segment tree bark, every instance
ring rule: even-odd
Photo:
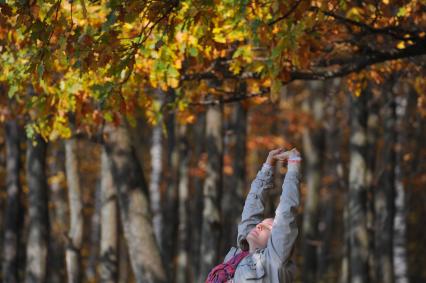
[[[86,271],[85,272],[86,276],[86,280],[90,282],[98,282],[96,269],[97,268],[97,264],[99,260],[98,256],[100,252],[100,248],[99,244],[100,240],[100,232],[101,226],[100,228],[101,200],[101,185],[99,180],[96,184],[94,199],[94,210],[91,216],[90,227],[90,242],[89,255],[87,263]]]
[[[404,183],[403,181],[405,173],[403,170],[403,164],[404,148],[407,142],[406,133],[403,131],[406,130],[408,125],[407,120],[409,105],[409,100],[411,103],[412,91],[405,83],[402,87],[402,95],[395,97],[396,109],[396,138],[394,179],[395,193],[395,212],[393,222],[393,261],[394,277],[395,283],[408,283],[407,260],[407,238],[406,202],[406,196]]]
[[[382,132],[382,127],[379,115],[382,102],[382,95],[376,95],[372,94],[368,102],[367,135],[367,185],[366,183],[367,191],[367,202],[366,207],[367,211],[366,222],[368,234],[369,246],[369,250],[370,250],[368,262],[369,268],[369,275],[371,282],[377,282],[377,277],[376,258],[374,253],[375,245],[375,208],[374,201],[375,191],[377,184],[377,175],[376,171],[378,162],[377,153],[379,149],[380,139]]]
[[[154,233],[158,244],[161,245],[161,239],[163,227],[162,211],[161,206],[161,195],[160,190],[162,171],[162,129],[161,122],[154,126],[152,131],[151,154],[151,177],[149,186],[150,196],[150,202],[153,215],[153,219]]]
[[[141,283],[154,283],[167,282],[164,268],[161,259],[158,247],[156,242],[152,225],[152,220],[147,196],[148,190],[141,167],[135,155],[134,149],[132,146],[129,133],[123,124],[122,125],[116,128],[110,127],[107,132],[107,138],[105,142],[105,148],[111,163],[114,183],[116,187],[119,205],[121,221],[123,225],[125,238],[128,246],[130,259],[136,282]]]
[[[66,169],[66,175],[68,191],[68,197],[70,213],[70,223],[68,235],[68,240],[66,252],[67,277],[69,283],[76,283],[81,282],[82,277],[81,262],[81,252],[83,236],[83,209],[79,174],[78,169],[77,150],[77,141],[75,138],[71,138],[65,141],[66,163],[65,167]]]
[[[203,197],[204,203],[203,210],[202,237],[201,242],[200,275],[199,283],[203,281],[213,266],[218,263],[219,257],[218,252],[220,248],[221,224],[221,210],[220,206],[221,198],[223,158],[222,119],[222,105],[217,105],[208,107],[206,115],[206,143],[208,159],[207,162],[207,174],[203,189]]]
[[[118,276],[118,235],[118,222],[117,199],[112,177],[111,169],[107,155],[103,148],[101,156],[101,220],[100,257],[99,276],[101,283],[113,283],[117,282]]]
[[[162,257],[164,260],[165,266],[169,276],[170,277],[174,276],[175,272],[176,241],[170,239],[177,239],[178,213],[178,203],[179,163],[179,156],[176,144],[177,143],[176,136],[176,121],[174,112],[169,112],[165,118],[165,121],[167,129],[167,168],[168,168],[166,177],[167,179],[167,186],[164,199],[163,214],[163,221],[168,224],[163,226],[161,246]],[[168,103],[172,103],[175,98],[175,93],[171,90],[167,94],[168,99]]]
[[[246,188],[246,171],[247,163],[246,165],[247,145],[247,130],[248,112],[246,108],[242,103],[237,103],[234,121],[235,137],[236,137],[234,155],[234,161],[233,165],[234,171],[234,184],[232,187],[232,202],[234,207],[231,213],[232,222],[231,222],[233,231],[231,234],[231,240],[235,242],[237,238],[237,227],[241,219],[241,213],[243,209]],[[240,86],[240,93],[246,93],[247,91],[245,83]]]
[[[323,183],[325,192],[320,204],[322,213],[318,224],[319,236],[321,243],[318,253],[318,266],[317,273],[319,282],[338,282],[338,273],[333,270],[334,257],[333,256],[333,243],[341,234],[343,226],[340,221],[339,213],[341,208],[340,207],[339,191],[347,187],[341,183],[344,178],[343,173],[343,160],[341,160],[341,155],[342,139],[338,117],[344,112],[340,110],[341,105],[338,104],[339,90],[340,80],[335,79],[324,82],[327,91],[325,94],[325,101],[324,146],[323,176],[330,177],[329,181]]]
[[[191,231],[190,235],[191,249],[191,278],[197,279],[199,276],[200,259],[201,235],[203,200],[203,178],[200,174],[196,174],[193,178],[193,197],[190,203],[191,217]],[[206,125],[205,120],[206,116],[205,113],[200,113],[194,126],[192,133],[192,140],[196,142],[193,146],[193,153],[195,164],[191,165],[199,169],[202,165],[201,162],[204,150],[205,142],[205,127]]]
[[[349,258],[349,281],[352,283],[361,283],[368,282],[368,234],[366,224],[366,176],[367,166],[366,162],[367,158],[367,118],[366,103],[368,99],[368,91],[363,91],[360,96],[352,96],[351,111],[350,157],[348,206],[350,255]]]
[[[394,149],[395,143],[395,105],[392,92],[391,93],[392,82],[387,82],[384,88],[386,103],[383,109],[383,115],[382,119],[384,124],[384,128],[383,145],[380,156],[380,168],[378,184],[375,190],[374,200],[375,220],[375,264],[377,277],[380,277],[380,282],[387,283],[391,283],[394,281],[393,276],[393,232],[394,206],[394,181],[395,153]]]
[[[163,225],[163,217],[161,197],[161,185],[163,158],[163,143],[162,145],[163,137],[163,116],[157,122],[152,129],[152,137],[150,150],[151,164],[151,173],[149,186],[150,202],[151,210],[153,215],[153,219],[154,233],[158,244],[161,250],[162,241]],[[155,103],[158,103],[162,107],[167,96],[160,88],[155,93],[157,96]]]
[[[67,274],[66,272],[65,253],[65,240],[63,236],[68,230],[67,226],[68,222],[68,217],[67,212],[68,208],[67,203],[67,193],[65,181],[65,157],[64,144],[61,140],[55,143],[51,143],[49,147],[51,150],[48,165],[49,169],[49,187],[50,193],[49,198],[50,202],[49,209],[49,220],[51,224],[49,252],[50,252],[48,282],[53,283],[58,283],[65,282]]]
[[[46,280],[48,252],[48,233],[49,229],[48,216],[48,198],[45,168],[46,170],[46,153],[47,143],[38,135],[32,140],[28,140],[27,147],[27,163],[26,167],[29,192],[29,198],[28,202],[29,210],[29,233],[27,243],[26,268],[26,283],[44,283]]]
[[[246,187],[245,179],[246,175],[246,159],[247,149],[246,145],[247,131],[247,119],[248,115],[246,107],[242,102],[234,104],[232,115],[229,124],[230,134],[226,134],[228,142],[225,145],[225,155],[231,156],[233,162],[232,166],[233,172],[224,176],[223,186],[224,188],[222,204],[222,213],[228,217],[223,218],[223,233],[221,247],[221,254],[227,252],[230,246],[235,245],[237,237],[237,227],[241,219],[241,213],[243,209],[245,191]],[[239,84],[238,95],[246,95],[247,89],[245,81]]]
[[[312,113],[314,122],[317,128],[311,129],[305,126],[302,138],[306,172],[307,192],[304,209],[303,226],[304,241],[302,250],[304,262],[304,270],[303,274],[304,282],[310,283],[316,282],[317,278],[318,233],[319,191],[321,185],[322,167],[324,139],[324,132],[322,123],[324,116],[324,83],[318,82],[310,82],[311,99],[304,104],[304,112]]]
[[[188,213],[189,197],[189,182],[188,178],[189,162],[189,150],[188,141],[186,137],[187,127],[186,125],[179,125],[178,130],[178,139],[179,161],[179,184],[178,188],[179,192],[179,197],[178,216],[179,214],[177,253],[176,282],[179,283],[185,283],[189,281],[188,271],[189,269],[189,257],[188,253],[189,249],[189,244],[188,240],[189,234],[189,217]]]
[[[21,169],[20,154],[20,145],[19,147],[21,129],[16,120],[12,120],[5,123],[6,162],[6,183],[7,199],[4,220],[4,240],[2,272],[3,282],[8,283],[16,283],[20,281],[18,275],[18,264],[20,249],[19,241],[20,237],[22,222],[22,217],[21,213],[23,209],[20,199],[21,195],[21,184],[19,178],[19,173]]]

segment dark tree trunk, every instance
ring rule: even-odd
[[[199,282],[203,281],[212,267],[218,263],[219,259],[221,228],[221,211],[220,204],[221,200],[222,182],[223,155],[222,112],[222,105],[217,106],[210,106],[207,111],[206,116],[206,145],[208,158],[207,163],[207,174],[203,189],[203,200],[204,200],[203,215],[201,247],[200,270],[200,277]]]
[[[340,231],[342,231],[342,225],[338,222],[341,218],[337,216],[340,209],[340,200],[338,197],[339,190],[345,188],[341,180],[345,179],[342,173],[343,163],[340,152],[342,142],[338,118],[343,111],[339,112],[338,98],[339,94],[338,89],[341,80],[335,79],[324,82],[327,91],[326,96],[325,118],[324,141],[324,154],[323,171],[325,176],[330,177],[330,181],[324,182],[325,192],[320,205],[322,213],[318,224],[321,243],[318,253],[318,269],[317,273],[319,282],[337,282],[337,272],[333,272],[333,265],[334,261],[332,244],[338,236]]]
[[[190,235],[191,249],[191,278],[197,279],[199,276],[199,270],[201,238],[202,215],[203,189],[202,191],[203,179],[198,173],[193,176],[193,197],[190,203],[191,216],[191,231]],[[192,140],[194,141],[193,150],[193,154],[194,158],[192,167],[200,168],[200,161],[203,154],[205,143],[205,113],[201,113],[193,127],[192,136]]]
[[[105,150],[102,150],[101,159],[101,220],[100,218],[101,224],[100,255],[99,278],[102,283],[113,283],[117,282],[118,276],[118,256],[117,252],[118,246],[118,221],[117,200],[115,188],[113,182],[110,164]]]
[[[50,203],[49,208],[49,220],[51,224],[49,252],[50,253],[49,268],[49,277],[48,282],[53,283],[60,283],[66,281],[65,246],[65,240],[64,236],[68,230],[67,226],[68,220],[67,209],[67,192],[65,182],[65,155],[63,141],[50,144],[49,148],[51,149],[49,161],[49,186],[50,192],[49,199]]]
[[[189,166],[188,167],[189,159],[189,150],[188,141],[186,136],[187,132],[187,125],[179,125],[178,130],[178,139],[179,161],[179,184],[178,188],[179,192],[179,199],[178,216],[179,214],[177,253],[176,282],[179,283],[185,283],[189,281],[189,253],[188,255],[189,247],[188,239],[189,235],[189,216],[188,212],[189,198],[189,178],[188,174]]]
[[[86,280],[90,282],[96,282],[98,281],[96,269],[97,268],[97,264],[99,260],[98,256],[100,252],[100,232],[101,226],[100,228],[101,201],[101,185],[99,180],[96,184],[94,199],[94,209],[93,213],[91,217],[90,226],[90,241],[89,256],[88,260],[85,275],[86,273]]]
[[[48,233],[49,229],[48,216],[48,198],[46,172],[45,174],[46,154],[47,143],[38,135],[32,140],[28,140],[27,147],[27,163],[26,167],[29,192],[29,198],[28,202],[29,210],[29,227],[27,244],[26,267],[26,283],[44,283],[46,280],[48,252]]]
[[[383,145],[380,156],[380,162],[378,168],[380,169],[378,183],[375,189],[374,201],[375,219],[375,261],[376,273],[379,282],[386,283],[391,283],[394,281],[393,276],[393,232],[394,206],[394,181],[395,153],[394,149],[395,143],[395,103],[392,92],[392,83],[388,82],[384,89],[386,99],[386,103],[383,108],[382,117],[384,128]]]
[[[158,247],[155,239],[147,194],[148,190],[141,167],[136,157],[134,149],[131,143],[129,132],[123,125],[116,128],[110,127],[108,130],[105,145],[107,153],[111,163],[113,178],[117,191],[121,220],[123,225],[124,233],[128,246],[130,259],[136,282],[141,283],[154,283],[167,282],[164,268],[161,259]]]
[[[69,283],[78,283],[82,281],[81,252],[83,237],[83,207],[81,193],[79,171],[78,173],[77,146],[77,141],[74,137],[70,139],[65,141],[66,161],[66,175],[68,191],[68,197],[70,212],[70,223],[68,235],[68,240],[66,252],[67,278]]]
[[[178,193],[179,157],[176,136],[176,121],[174,112],[169,112],[165,118],[165,122],[167,129],[167,168],[168,168],[166,177],[167,179],[167,186],[164,199],[163,216],[164,223],[168,224],[163,226],[161,248],[162,257],[164,260],[165,266],[169,276],[170,277],[174,276],[175,272],[175,263],[174,259],[176,254],[176,241],[172,240],[177,238],[178,214]],[[175,95],[173,91],[168,91],[169,103],[174,102]]]
[[[21,130],[16,120],[12,120],[5,123],[6,160],[6,181],[7,199],[4,218],[4,232],[3,255],[2,270],[3,278],[3,282],[8,283],[16,283],[20,281],[18,277],[19,243],[22,221],[22,217],[21,213],[23,209],[20,199],[21,193],[21,186],[19,178],[19,173],[21,169],[20,154],[20,134]]]
[[[368,91],[364,91],[360,96],[352,96],[351,111],[350,159],[349,178],[348,209],[350,254],[349,259],[349,281],[352,283],[363,283],[368,282],[368,235],[366,223],[366,205],[367,201],[366,194],[367,190],[366,186],[367,182],[366,178],[367,168],[367,111]]]
[[[375,219],[374,196],[377,183],[376,171],[377,155],[380,136],[382,133],[382,126],[379,118],[381,103],[381,95],[375,95],[372,93],[368,103],[367,136],[367,181],[366,185],[367,189],[367,212],[366,217],[369,245],[369,257],[368,261],[369,267],[369,274],[371,282],[377,282],[376,265],[374,252],[375,234]]]
[[[225,147],[226,152],[225,154],[232,157],[233,162],[232,166],[233,172],[224,176],[224,188],[222,204],[222,213],[227,216],[223,218],[223,231],[221,253],[222,254],[228,251],[230,247],[236,244],[237,232],[237,226],[241,219],[241,213],[243,209],[244,200],[244,196],[246,188],[245,180],[246,174],[246,159],[247,149],[246,145],[247,131],[247,119],[248,115],[246,106],[241,102],[234,105],[230,123],[230,134],[226,135],[228,141]],[[238,93],[244,96],[246,93],[246,83],[240,83]]]
[[[125,283],[132,282],[134,281],[134,277],[131,270],[130,261],[128,253],[128,249],[125,238],[123,234],[122,227],[122,225],[119,225],[118,246],[118,282],[121,283]]]
[[[324,116],[324,83],[316,81],[310,83],[310,88],[311,96],[310,101],[305,102],[304,109],[307,113],[312,113],[314,122],[317,128],[311,128],[305,127],[302,138],[306,172],[307,192],[304,208],[303,225],[303,229],[304,239],[302,252],[304,261],[304,270],[303,274],[304,282],[310,283],[316,282],[317,278],[318,232],[319,194],[319,190],[321,186],[322,164],[324,148],[324,132],[322,123]]]

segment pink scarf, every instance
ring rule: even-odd
[[[244,251],[234,256],[225,263],[220,264],[218,265],[214,268],[212,270],[209,274],[205,282],[206,283],[223,283],[227,282],[233,278],[235,272],[238,265],[249,253],[248,251]]]

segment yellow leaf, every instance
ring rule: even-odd
[[[397,48],[399,49],[403,49],[407,46],[405,46],[405,42],[404,41],[400,41],[397,45]]]

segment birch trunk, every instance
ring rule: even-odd
[[[137,283],[159,283],[167,282],[166,275],[161,259],[158,247],[156,242],[152,225],[152,220],[147,196],[148,190],[141,167],[136,157],[134,149],[131,142],[128,130],[122,125],[116,128],[109,127],[107,130],[107,137],[105,142],[106,150],[111,163],[113,178],[117,191],[121,220],[129,251],[130,261],[135,278]]]
[[[407,234],[407,225],[406,214],[407,210],[406,205],[406,195],[403,181],[404,177],[403,164],[404,146],[407,141],[406,135],[404,132],[407,126],[407,117],[409,106],[414,103],[408,103],[413,101],[411,93],[411,91],[406,84],[402,87],[403,93],[395,98],[396,100],[396,137],[397,141],[396,148],[396,160],[394,173],[395,175],[395,204],[395,212],[393,226],[393,232],[394,236],[393,241],[393,263],[395,283],[408,283],[407,258]]]
[[[153,219],[154,233],[158,244],[161,245],[161,237],[163,228],[162,225],[163,219],[162,221],[161,198],[160,189],[162,169],[162,132],[161,121],[159,124],[154,126],[152,133],[151,154],[151,177],[149,186],[150,196],[150,202],[153,215]]]
[[[352,96],[351,111],[350,157],[348,207],[349,233],[349,282],[354,283],[363,283],[368,281],[368,234],[366,224],[366,199],[367,147],[367,118],[366,103],[368,99],[368,91],[364,91],[360,96]]]
[[[391,91],[392,86],[388,81],[385,87],[385,97],[387,97],[383,112],[384,134],[383,139],[384,143],[381,151],[380,158],[381,163],[377,188],[375,188],[374,202],[375,216],[375,263],[377,278],[380,282],[387,283],[391,283],[394,281],[393,276],[393,230],[394,208],[394,179],[395,157],[394,147],[395,145],[395,106]]]
[[[29,192],[29,198],[28,202],[29,210],[29,227],[27,244],[26,267],[26,274],[25,283],[44,283],[46,280],[48,252],[48,233],[49,229],[48,216],[48,197],[46,177],[46,153],[47,143],[38,135],[32,140],[28,140],[27,147],[27,163],[26,167]]]
[[[99,276],[101,283],[113,283],[117,282],[118,276],[118,256],[117,252],[118,248],[118,222],[117,199],[112,177],[111,169],[107,155],[104,149],[102,150],[101,159],[101,217],[101,227],[100,250]]]
[[[222,105],[215,105],[208,108],[206,115],[206,145],[208,158],[207,163],[207,173],[203,189],[203,197],[204,201],[202,230],[200,268],[200,275],[199,282],[203,281],[209,272],[219,260],[219,256],[218,252],[220,248],[221,224],[221,209],[220,207],[221,197],[223,158],[222,119]]]
[[[78,169],[77,150],[77,142],[75,138],[71,138],[65,141],[66,166],[65,164],[68,193],[68,198],[70,213],[70,223],[68,235],[68,242],[66,252],[66,260],[68,283],[76,283],[81,282],[82,277],[81,264],[81,252],[83,236],[83,209],[80,184],[80,179]]]

